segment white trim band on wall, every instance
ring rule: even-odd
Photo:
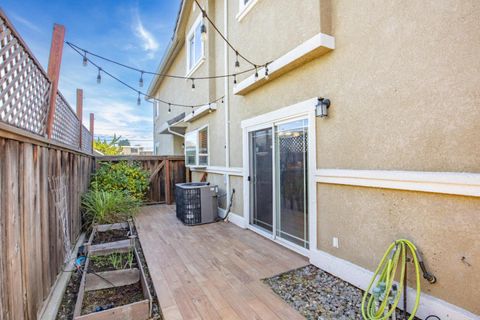
[[[233,176],[243,176],[243,168],[239,167],[230,167],[210,166],[206,166],[208,167],[200,168],[196,168],[192,167],[191,170],[193,172],[205,172],[215,174],[225,174]]]
[[[402,190],[407,190],[437,193],[458,195],[480,197],[480,173],[440,172],[404,171],[370,170],[330,169],[318,169],[316,173],[316,181],[320,183],[361,186]]]

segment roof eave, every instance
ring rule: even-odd
[[[187,21],[187,8],[191,7],[192,0],[182,0],[178,14],[173,35],[169,45],[166,50],[157,69],[156,74],[152,80],[149,85],[147,93],[149,97],[154,97],[155,93],[160,85],[164,77],[157,75],[160,74],[164,74],[168,69],[171,65],[178,52],[181,47],[179,44],[182,44],[184,39],[184,33],[182,28]]]

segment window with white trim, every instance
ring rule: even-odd
[[[208,131],[208,125],[199,129],[189,132],[185,134],[185,162],[186,166],[208,166],[209,162],[209,154]]]
[[[258,1],[259,0],[239,0],[239,10],[238,14],[236,18],[240,21],[251,9]]]
[[[191,28],[187,35],[186,41],[187,47],[187,75],[200,64],[204,59],[204,44],[202,40],[201,34],[202,18],[201,14],[194,23]]]

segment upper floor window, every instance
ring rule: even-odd
[[[187,166],[208,166],[209,162],[209,156],[208,129],[208,125],[197,130],[192,131],[185,134],[185,161]]]
[[[204,60],[204,44],[202,40],[201,34],[202,18],[201,14],[194,23],[191,28],[187,35],[186,41],[187,47],[187,75],[192,74]]]

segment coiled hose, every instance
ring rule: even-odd
[[[409,320],[414,318],[419,305],[421,289],[420,282],[420,269],[422,269],[424,277],[432,284],[436,281],[435,277],[427,272],[423,263],[421,256],[413,243],[405,239],[401,239],[394,242],[389,246],[376,270],[372,279],[362,299],[362,315],[365,320],[387,320],[394,313],[401,297],[401,293],[405,288],[406,267],[408,251],[412,257],[415,269],[416,287],[416,299]],[[393,282],[399,270],[400,272],[399,285]],[[372,294],[369,293],[372,289]]]

